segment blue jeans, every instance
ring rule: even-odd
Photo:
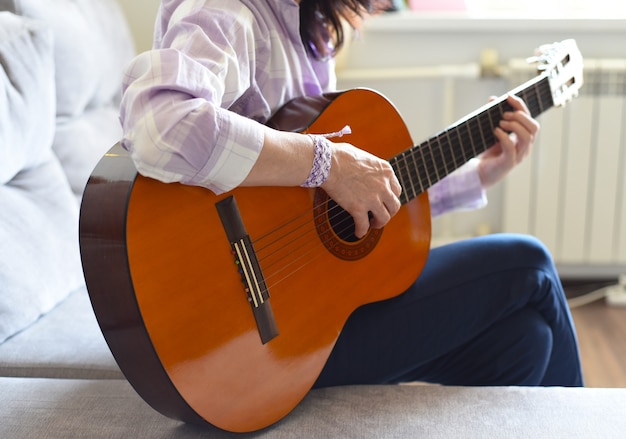
[[[419,381],[453,385],[510,385],[583,386],[583,380],[575,331],[560,281],[548,251],[537,239],[522,235],[500,234],[471,239],[433,249],[419,278],[406,292],[394,298],[360,307],[349,318],[315,386],[320,387],[336,385]]]

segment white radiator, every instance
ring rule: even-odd
[[[550,248],[562,273],[581,276],[612,275],[626,272],[626,60],[593,60],[585,59],[584,83],[579,96],[563,108],[552,109],[539,117],[542,127],[532,155],[507,178],[504,188],[502,227],[504,231],[528,233],[537,236]],[[508,75],[512,85],[524,82],[534,73],[524,62],[512,61]]]

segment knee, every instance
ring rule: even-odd
[[[517,234],[502,234],[493,236],[500,241],[500,248],[505,252],[514,256],[518,263],[529,268],[539,269],[548,272],[554,272],[555,270],[552,256],[548,248],[537,238],[529,235]]]
[[[498,266],[502,271],[509,270],[531,270],[537,273],[541,272],[555,279],[559,278],[558,277],[552,256],[549,249],[538,239],[533,236],[518,234],[505,234],[501,234],[491,235],[491,240],[488,244],[492,247],[494,262],[494,266]]]
[[[511,246],[517,254],[516,264],[518,268],[525,269],[525,279],[536,287],[530,291],[539,291],[546,295],[550,296],[557,300],[560,304],[554,303],[555,306],[560,308],[563,304],[564,298],[564,293],[561,286],[560,277],[554,264],[553,259],[549,250],[540,240],[532,236],[520,235],[511,235]]]

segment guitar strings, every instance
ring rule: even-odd
[[[466,136],[458,135],[456,143],[450,139],[450,129],[443,133],[448,138],[446,142],[441,142],[438,136],[425,143],[430,144],[422,146],[433,146],[429,143],[437,142],[440,153],[433,152],[432,147],[429,151],[432,160],[426,161],[423,151],[419,151],[422,157],[423,167],[417,170],[422,174],[427,174],[428,169],[433,169],[437,178],[439,177],[439,171],[443,171],[443,175],[448,175],[448,164],[455,168],[466,162],[469,158],[477,156],[481,152],[485,150],[486,146],[481,148],[481,151],[477,151],[474,141],[476,128],[481,139],[481,144],[485,145],[489,145],[495,142],[495,137],[492,130],[495,126],[492,119],[492,114],[488,111],[499,110],[497,115],[501,120],[503,112],[511,109],[510,105],[505,100],[500,102],[496,101],[492,107],[485,111],[489,120],[485,129],[485,122],[479,122],[479,125],[474,129],[468,126]],[[454,151],[450,149],[451,161],[446,161],[445,156],[441,149],[441,143],[448,144],[457,143],[461,145],[462,158],[459,162],[454,155]],[[414,169],[420,166],[412,158],[415,166],[411,167],[407,164],[403,167],[399,167],[396,171],[402,174],[407,169]],[[466,155],[465,150],[462,146],[468,138],[472,148],[472,153]],[[530,95],[523,98],[526,100],[536,94],[536,90],[522,92]],[[436,162],[435,155],[444,158]],[[485,138],[484,131],[487,131],[489,135]],[[309,211],[302,214],[307,216]],[[419,149],[426,149],[422,147]]]
[[[268,271],[266,279],[266,285],[276,285],[312,262],[311,256],[318,257],[326,251],[325,246],[328,242],[323,242],[316,232],[316,228],[307,228],[302,234],[294,234],[310,224],[310,215],[320,206],[314,206],[314,208],[301,213],[291,220],[258,238],[254,243],[258,243],[271,237],[273,239],[258,250],[258,255],[266,250],[270,252],[259,258],[259,263],[273,256],[274,262],[267,265]],[[411,150],[415,153],[420,148],[430,148],[426,151],[419,151],[422,158],[421,165],[417,163],[412,155],[414,166],[408,164],[405,157],[397,161],[398,165],[396,172],[401,175],[408,175],[412,188],[415,193],[412,176],[427,175],[427,179],[439,179],[440,172],[446,176],[450,169],[456,169],[459,165],[453,150],[450,150],[451,157],[447,159],[442,151],[442,138],[436,137]],[[487,113],[495,109],[499,111],[499,121],[502,117],[503,111],[507,111],[510,107],[502,109],[502,105],[508,105],[505,100],[497,103],[486,110],[488,121],[477,120],[478,127],[473,130],[468,125],[466,136],[459,134],[457,142],[460,146],[462,157],[462,163],[482,152],[496,140],[492,130],[494,126],[492,114]],[[546,92],[534,90],[522,93],[522,97],[529,107],[533,106],[532,110],[538,111],[542,108],[534,109],[534,104],[530,97],[537,96],[540,108],[542,99],[546,97]],[[335,233],[340,236],[354,226],[351,216],[347,215],[337,223]],[[328,209],[329,219],[335,219],[338,215],[345,214],[340,206],[336,205]],[[274,235],[291,224],[296,226],[278,237]],[[268,281],[288,269],[294,267],[275,282]],[[463,145],[469,139],[472,150],[468,155]],[[480,136],[481,152],[476,151],[475,140]],[[274,266],[288,258],[287,263],[273,270]],[[451,142],[449,131],[445,131],[447,142]],[[406,182],[403,186],[403,193],[408,190]],[[283,246],[278,245],[286,239],[290,239]],[[439,152],[435,151],[434,142],[437,142]],[[320,216],[313,215],[314,223]],[[309,240],[307,235],[313,235],[313,239]],[[318,256],[311,254],[317,250]],[[486,128],[489,135],[483,134]],[[420,182],[423,192],[424,183]],[[324,245],[317,245],[318,240]],[[278,247],[270,251],[270,247]],[[444,146],[449,146],[444,140]],[[549,89],[547,95],[551,97]],[[276,255],[282,251],[283,255]],[[411,199],[419,194],[414,194]],[[320,215],[327,214],[323,211]],[[293,254],[298,254],[294,259]]]
[[[299,246],[300,256],[294,260],[293,259],[285,266],[279,268],[278,272],[282,271],[301,260],[305,258],[310,261],[309,254],[311,250],[307,252],[302,252],[302,246]],[[458,165],[457,161],[452,151],[451,150],[452,157],[452,161],[446,161],[445,158],[441,162],[443,168],[437,168],[447,171],[448,165],[452,165],[454,168]],[[343,222],[346,229],[354,226],[350,218],[345,218],[347,219],[341,221],[338,226]],[[433,165],[434,160],[427,163],[425,159],[422,167],[418,166],[419,170],[422,171],[427,170],[429,165]],[[304,235],[301,235],[292,240],[291,243],[302,238],[307,234],[315,231],[311,229],[307,231]],[[405,164],[398,169],[401,174],[408,169],[408,165]],[[472,145],[472,149],[475,155],[469,154],[472,156],[476,155],[475,145],[470,135],[470,141]],[[342,209],[338,206],[335,206],[328,211],[330,212],[337,209]],[[306,263],[299,266],[293,272],[297,271],[306,265]],[[300,216],[308,216],[311,212],[305,212]],[[485,123],[479,124],[479,129],[484,128]],[[493,122],[491,120],[491,115],[488,115],[491,123],[490,128],[493,126]],[[346,230],[341,229],[336,233],[340,234]],[[290,275],[288,274],[282,278],[284,279]],[[305,224],[301,224],[298,228],[302,227]],[[482,133],[480,133],[481,137],[484,137]],[[461,135],[458,140],[462,140]],[[502,112],[500,108],[500,116]],[[463,142],[459,142],[462,146]],[[320,248],[316,246],[314,249]],[[464,157],[465,160],[469,157]],[[280,238],[274,241],[277,242]],[[492,135],[489,140],[491,141]],[[437,163],[438,167],[440,165]]]
[[[468,123],[465,129],[465,134],[461,131],[456,132],[451,129],[446,130],[423,144],[415,147],[398,157],[398,165],[397,174],[402,178],[405,191],[412,187],[414,197],[439,180],[441,175],[447,175],[451,164],[453,170],[484,151],[496,141],[493,131],[495,127],[493,119],[501,120],[503,112],[511,109],[509,104],[504,100],[492,106],[479,116],[485,115],[489,120],[477,118],[474,124]],[[531,113],[540,113],[543,107],[542,102],[549,103],[552,95],[549,89],[541,90],[536,87],[532,90],[524,91],[519,94],[526,101]],[[451,161],[446,160],[445,154],[441,148],[442,144],[448,147],[453,144],[460,144],[461,160],[457,160],[454,154],[454,150],[450,149]],[[414,177],[418,179],[421,191],[415,191]],[[472,149],[469,153],[463,147],[468,139]],[[409,158],[413,161],[414,167],[406,163]],[[480,151],[475,147],[477,142],[480,146]],[[409,185],[403,180],[408,177]],[[463,126],[453,128],[460,130]],[[467,122],[472,122],[472,118]]]

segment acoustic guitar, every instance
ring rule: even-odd
[[[386,98],[370,89],[354,89],[320,96],[296,99],[280,109],[268,124],[274,128],[308,133],[329,133],[349,124],[352,132],[341,139],[389,160],[403,187],[400,212],[382,230],[371,229],[361,240],[354,237],[352,219],[320,189],[272,187],[239,188],[218,196],[207,189],[174,183],[167,184],[139,175],[128,154],[118,143],[103,157],[91,175],[84,192],[80,216],[80,246],[87,288],[100,328],[120,368],[139,395],[156,410],[169,417],[235,432],[260,430],[282,419],[302,400],[315,383],[348,317],[359,306],[400,295],[419,275],[430,247],[429,187],[496,142],[493,132],[504,112],[511,109],[503,95],[419,145],[414,145],[400,114]],[[511,92],[524,99],[534,117],[554,106],[563,105],[576,95],[582,83],[582,58],[573,39],[545,46],[537,57],[540,74]]]

